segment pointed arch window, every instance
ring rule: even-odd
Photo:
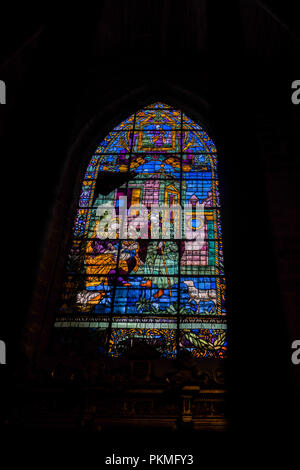
[[[73,240],[68,259],[60,307],[55,320],[55,332],[61,337],[82,332],[88,337],[96,338],[95,347],[104,354],[119,358],[135,343],[148,343],[161,357],[174,358],[183,350],[198,358],[203,357],[224,358],[226,353],[225,279],[224,274],[216,147],[203,128],[180,111],[162,103],[155,103],[135,113],[110,132],[95,150],[84,176],[73,233]],[[189,229],[202,235],[201,244],[196,247],[186,234]],[[130,222],[134,228],[130,231]]]

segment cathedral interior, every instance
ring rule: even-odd
[[[103,441],[128,433],[138,439],[163,439],[167,442],[196,442],[204,436],[220,436],[232,433],[258,435],[292,432],[300,412],[300,368],[291,363],[291,343],[300,338],[299,304],[300,258],[299,194],[300,162],[300,105],[291,103],[292,82],[300,77],[300,20],[291,4],[272,1],[158,0],[100,0],[91,9],[73,6],[69,14],[45,7],[30,15],[20,9],[17,18],[9,11],[1,34],[0,79],[6,83],[7,103],[0,108],[0,136],[2,148],[5,248],[3,255],[6,306],[1,311],[1,338],[7,346],[7,364],[0,367],[2,388],[1,425],[8,432],[38,432],[101,435]],[[113,129],[140,110],[149,110],[154,103],[164,103],[204,127],[217,146],[223,234],[228,336],[227,356],[198,357],[182,353],[175,358],[160,354],[150,343],[130,340],[121,356],[105,355],[93,349],[93,341],[99,341],[99,331],[91,338],[80,328],[60,347],[53,346],[56,336],[53,332],[83,177],[95,148]],[[126,183],[132,194],[139,194],[136,186],[121,175],[111,172],[97,181],[98,200]],[[177,200],[180,187],[170,179],[163,188],[165,199]],[[156,299],[171,297],[170,278],[157,284]],[[159,260],[168,274],[170,256],[166,250]],[[133,276],[139,267],[124,261],[123,268]],[[146,256],[140,247],[134,262],[146,263]],[[163,179],[166,164],[158,159]],[[131,288],[126,275],[122,282]]]

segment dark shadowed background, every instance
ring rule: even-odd
[[[145,104],[158,100],[174,105],[196,120],[202,115],[218,148],[223,208],[224,252],[227,273],[230,346],[228,368],[229,399],[233,429],[241,436],[251,435],[254,440],[267,434],[274,439],[285,434],[295,435],[300,405],[300,366],[291,365],[291,342],[300,338],[300,226],[299,222],[300,142],[300,107],[291,103],[291,83],[300,78],[300,24],[298,12],[292,3],[264,1],[219,2],[215,1],[128,0],[111,2],[104,0],[91,7],[74,6],[67,12],[45,7],[32,13],[25,7],[12,7],[1,17],[0,44],[0,79],[6,82],[8,103],[0,108],[0,125],[2,192],[2,304],[0,338],[7,343],[7,366],[1,366],[4,418],[14,406],[13,392],[23,358],[19,347],[32,302],[41,302],[44,295],[36,286],[41,267],[49,274],[59,256],[59,246],[62,240],[59,225],[74,195],[74,187],[61,187],[68,153],[83,130],[99,122],[99,136],[91,130],[91,148],[115,125]],[[152,432],[144,431],[149,443],[156,439]]]

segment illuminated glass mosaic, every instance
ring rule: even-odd
[[[226,333],[225,284],[216,147],[203,128],[180,111],[162,103],[155,103],[131,116],[114,129],[96,148],[85,173],[73,231],[73,240],[67,263],[60,307],[56,315],[55,329],[73,331],[79,328],[99,332],[99,351],[112,357],[120,357],[137,343],[144,343],[153,348],[161,357],[174,358],[183,350],[197,358],[224,358],[226,354]],[[126,222],[137,220],[142,216],[140,206],[146,210],[146,225],[136,224],[134,238],[129,230],[121,231],[120,227],[125,213]],[[187,236],[188,229],[203,234],[201,244],[196,248]],[[167,207],[168,218],[152,209],[161,206]],[[99,228],[104,225],[106,237],[99,237]],[[113,208],[112,215],[105,226],[108,208]],[[180,219],[181,207],[186,218]],[[197,217],[199,206],[202,216]]]

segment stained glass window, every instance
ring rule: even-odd
[[[83,329],[97,339],[95,347],[102,353],[112,357],[119,357],[135,343],[147,343],[163,357],[175,358],[181,350],[188,352],[194,357],[224,358],[226,353],[225,279],[224,274],[216,147],[203,128],[180,111],[162,103],[154,103],[131,116],[114,129],[95,149],[85,173],[73,231],[73,240],[68,259],[60,306],[56,315],[55,330],[63,336],[67,332],[76,334]],[[196,246],[193,237],[198,238]]]

